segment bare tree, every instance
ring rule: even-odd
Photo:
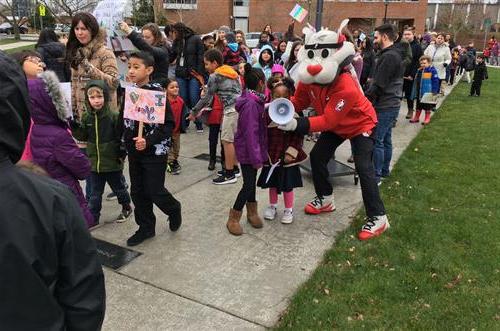
[[[480,28],[482,19],[482,10],[481,1],[477,0],[456,0],[451,4],[447,4],[441,8],[440,8],[437,21],[437,29],[452,34],[455,41],[460,34],[469,34],[475,32]]]
[[[63,16],[69,17],[71,19],[76,13],[84,11],[86,12],[90,12],[94,9],[98,2],[98,0],[40,0],[41,4],[42,2],[54,16],[57,19]]]
[[[19,0],[0,0],[0,16],[7,22],[11,24],[15,38],[15,40],[20,40],[20,31],[18,26],[28,19],[24,16],[20,15],[19,4],[20,6]]]

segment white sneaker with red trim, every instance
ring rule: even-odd
[[[334,199],[333,195],[329,195],[331,196],[325,196],[321,197],[317,196],[312,200],[305,206],[305,213],[307,214],[311,214],[316,215],[325,212],[331,212],[335,210]]]
[[[367,240],[380,235],[388,229],[390,228],[390,223],[389,225],[388,219],[386,215],[367,217],[365,220],[366,222],[362,229],[358,234],[359,240]]]

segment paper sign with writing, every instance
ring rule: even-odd
[[[290,16],[299,22],[302,23],[307,16],[308,15],[308,11],[304,8],[302,7],[298,4],[297,3],[290,13]]]
[[[165,91],[158,91],[141,89],[136,87],[126,87],[125,92],[124,117],[125,118],[146,123],[156,123],[163,124],[165,120],[165,111],[167,99]]]
[[[131,5],[128,0],[102,0],[97,5],[93,13],[100,26],[105,29],[107,34],[107,47],[114,50],[115,52],[124,51],[129,51],[138,50],[133,45],[130,40],[123,35],[119,28],[119,23],[123,21],[125,17],[131,17],[131,11],[132,13]]]
[[[60,85],[61,91],[66,103],[67,107],[67,118],[69,118],[73,116],[72,105],[72,96],[71,83],[67,82],[63,82],[65,83],[60,83]]]

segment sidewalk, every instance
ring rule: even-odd
[[[36,44],[36,42],[30,41],[21,41],[17,42],[3,45],[0,45],[0,50],[5,51],[11,49],[27,46],[28,46]]]
[[[333,181],[337,210],[329,215],[307,216],[303,213],[304,204],[314,196],[311,175],[304,175],[304,188],[296,190],[295,222],[290,225],[283,225],[278,221],[266,221],[263,229],[257,230],[242,222],[245,234],[240,237],[230,236],[225,227],[228,212],[241,186],[241,180],[235,185],[216,186],[210,183],[214,174],[206,169],[208,162],[193,158],[208,151],[207,131],[202,135],[194,133],[192,128],[189,133],[181,136],[181,156],[182,173],[177,176],[167,175],[166,186],[183,205],[183,224],[178,233],[171,233],[163,215],[156,209],[157,221],[156,237],[134,248],[143,254],[117,271],[106,269],[107,309],[104,330],[154,330],[185,329],[189,330],[226,329],[241,330],[266,328],[275,325],[297,288],[306,280],[321,261],[324,253],[335,241],[336,235],[348,227],[352,217],[361,206],[361,189],[354,185],[352,176],[338,177]],[[405,117],[407,112],[405,102],[401,108],[397,126],[393,131],[394,163],[423,126],[408,123]],[[132,219],[123,224],[107,223],[91,232],[94,237],[122,246],[137,227]],[[101,222],[110,221],[120,213],[117,203],[104,201]],[[338,150],[337,159],[344,163],[350,155],[350,146],[346,142]],[[262,212],[267,203],[267,191],[258,190],[258,200]],[[311,149],[312,143],[306,142],[306,149]],[[279,209],[282,214],[283,208],[281,200]]]

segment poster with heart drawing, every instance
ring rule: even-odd
[[[165,91],[158,91],[142,89],[128,86],[125,90],[124,118],[146,123],[152,123],[163,124],[165,120],[165,111],[167,99]]]

